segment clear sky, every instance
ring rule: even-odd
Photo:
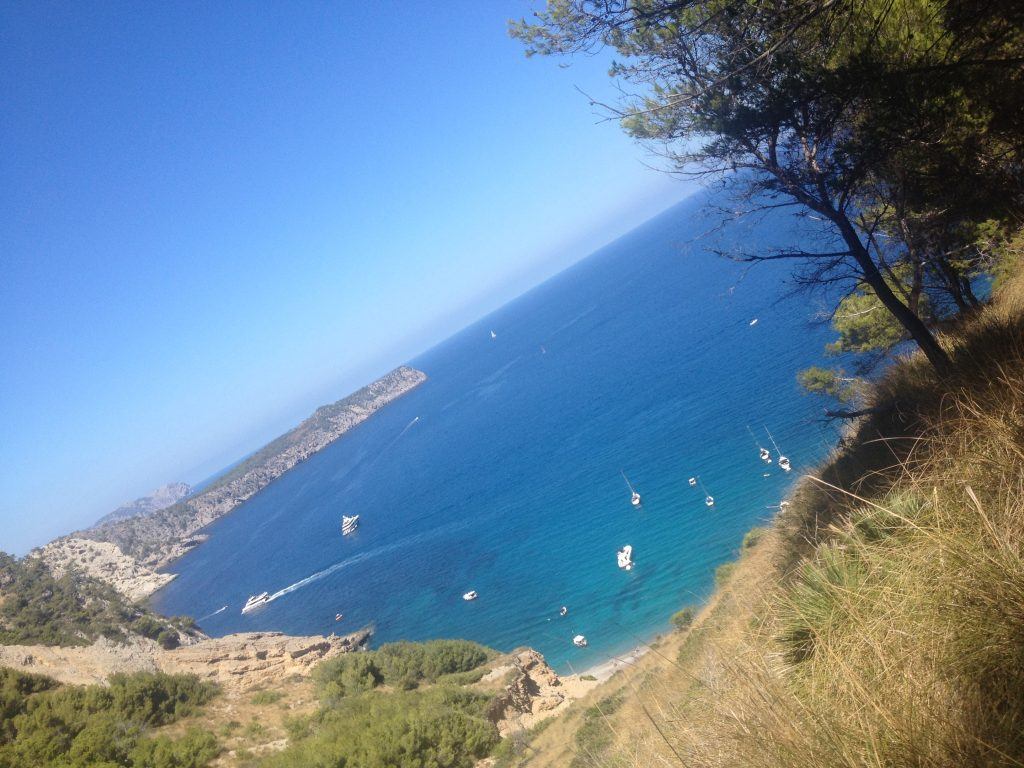
[[[293,3],[51,3],[28,0],[0,4],[0,482],[0,549],[22,553],[170,480],[199,481],[292,425],[318,405],[343,396],[684,197],[688,189],[645,167],[648,158],[613,123],[600,121],[578,90],[614,99],[605,59],[580,58],[568,68],[546,59],[527,60],[506,31],[506,19],[530,13],[526,0]]]

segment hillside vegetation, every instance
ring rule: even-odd
[[[532,739],[507,765],[641,766],[662,765],[783,768],[810,766],[1014,766],[1024,761],[1024,279],[1005,278],[994,303],[941,339],[955,367],[941,382],[924,360],[914,356],[892,366],[869,394],[871,413],[856,423],[828,463],[804,477],[772,528],[751,541],[695,623],[657,646],[636,668],[617,675],[593,694],[590,718],[577,713]]]
[[[59,686],[49,678],[0,669],[0,768],[80,768],[202,768],[220,752],[215,737],[197,728],[177,739],[147,733],[151,729],[167,725],[193,714],[214,695],[215,689],[191,677],[156,674],[115,675],[108,686]]]
[[[0,645],[47,645],[62,646],[87,645],[101,637],[116,641],[124,640],[131,635],[140,635],[158,641],[166,648],[176,647],[184,635],[195,633],[194,624],[190,618],[166,619],[130,602],[108,585],[73,570],[67,572],[60,578],[55,578],[42,560],[30,557],[21,560],[0,551]]]

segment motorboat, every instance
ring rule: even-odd
[[[258,595],[250,596],[243,607],[240,613],[245,614],[255,610],[265,605],[270,602],[270,597],[268,592],[263,592]]]
[[[472,601],[478,598],[478,594],[475,590],[471,590],[463,595],[463,600],[468,601]]]
[[[585,636],[581,634],[579,634],[574,637],[572,642],[575,646],[580,648],[587,647],[588,642]]]
[[[696,487],[697,485],[697,478],[695,477],[690,477],[688,481],[690,487]]]
[[[619,568],[627,571],[631,570],[633,565],[632,554],[633,549],[632,546],[627,544],[617,552],[617,563]]]
[[[559,611],[559,615],[564,617],[568,612],[568,610],[566,606],[561,606],[561,607]]]
[[[341,530],[343,536],[349,535],[355,531],[358,526],[359,515],[352,516],[343,516]]]

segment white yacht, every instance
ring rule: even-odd
[[[633,565],[632,554],[633,549],[631,545],[625,545],[622,549],[617,552],[617,563],[619,568],[627,571],[631,570]]]
[[[568,612],[568,610],[566,606],[561,606],[561,607],[559,611],[559,615],[564,617]]]
[[[577,634],[573,639],[573,644],[577,647],[584,648],[582,647],[587,647],[588,643],[586,637],[581,634]]]
[[[250,596],[241,610],[242,614],[250,612],[267,604],[270,600],[268,592],[263,592],[258,595]]]
[[[347,536],[355,531],[358,526],[359,515],[349,516],[344,516],[343,514],[341,529],[342,534]]]
[[[759,450],[759,454],[762,461],[768,464],[772,463],[772,460],[770,452],[767,448],[761,447]]]
[[[478,594],[475,590],[471,590],[463,595],[463,599],[466,601],[472,601],[478,598]]]
[[[697,483],[697,478],[695,477],[690,477],[688,481],[690,487],[696,487]]]
[[[490,332],[490,337],[491,339],[495,339],[497,336],[497,335],[492,329]]]
[[[712,495],[707,495],[705,501],[706,506],[710,508],[714,506],[715,505],[715,501]]]

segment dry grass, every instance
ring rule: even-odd
[[[582,758],[565,747],[582,718],[567,718],[537,739],[525,766],[566,765],[570,754],[580,766],[681,766],[783,768],[826,766],[1024,766],[1024,278],[1007,281],[995,303],[944,340],[955,363],[955,375],[940,383],[916,357],[895,365],[878,385],[874,403],[893,407],[860,422],[825,466],[803,482],[773,529],[745,554],[690,631],[593,693],[596,700],[616,686],[628,692],[620,710],[604,721],[609,745]]]

